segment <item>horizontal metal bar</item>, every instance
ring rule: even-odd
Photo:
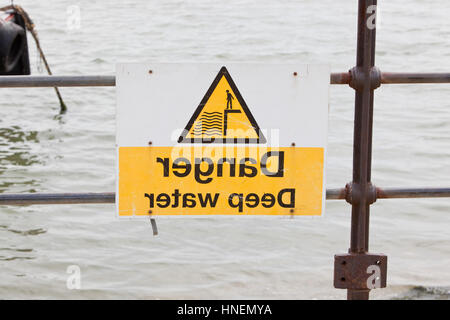
[[[329,200],[340,200],[345,199],[345,196],[346,192],[345,188],[340,188],[342,189],[327,189],[326,192],[326,199]]]
[[[115,86],[115,76],[0,76],[0,88],[38,87],[84,87],[107,86]]]
[[[450,83],[450,73],[381,73],[381,83],[386,84],[410,84],[414,83],[418,84],[431,83]]]
[[[116,76],[0,76],[0,88],[40,87],[79,87],[112,86],[116,85]],[[381,83],[386,84],[437,83],[450,83],[450,73],[381,73]],[[350,80],[350,72],[332,73],[330,76],[330,83],[334,85],[342,85],[349,84]]]
[[[115,194],[113,191],[108,193],[40,193],[18,194],[0,194],[0,205],[22,205],[45,204],[83,204],[106,203],[115,203]],[[425,198],[450,197],[450,188],[411,188],[407,189],[403,188],[377,188],[377,198],[380,199],[405,198]],[[326,200],[340,200],[345,199],[345,188],[339,189],[327,189],[326,194]]]
[[[377,194],[377,199],[412,198],[429,198],[450,197],[450,188],[376,188]],[[327,189],[326,194],[326,200],[338,200],[345,199],[346,193],[345,187],[340,189]]]
[[[110,203],[115,203],[115,195],[114,191],[109,193],[39,193],[17,194],[0,194],[0,205],[20,205],[43,204],[81,204]]]
[[[410,84],[443,83],[450,83],[450,73],[398,73],[383,72],[381,75],[381,84]],[[330,76],[330,84],[350,84],[351,76],[349,72],[346,73],[332,73]]]
[[[450,188],[377,188],[377,198],[380,199],[405,198],[429,198],[446,197],[450,197]]]
[[[335,85],[348,85],[350,82],[351,77],[350,76],[350,72],[347,72],[343,73],[331,73],[330,76],[330,84]]]

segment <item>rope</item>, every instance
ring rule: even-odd
[[[20,15],[23,19],[25,23],[26,28],[32,35],[35,41],[37,49],[41,58],[43,61],[46,69],[49,75],[52,75],[52,73],[49,65],[40,44],[39,38],[33,22],[26,11],[22,7],[18,5],[11,4],[11,5],[4,7],[0,8],[1,11],[4,11],[12,9]],[[68,110],[63,100],[59,90],[57,87],[54,87],[57,96],[60,103],[60,113],[64,113]]]

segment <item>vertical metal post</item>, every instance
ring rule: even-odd
[[[353,150],[353,181],[346,186],[346,200],[352,205],[351,234],[349,253],[335,256],[335,276],[334,283],[336,288],[347,288],[347,299],[352,300],[368,300],[370,289],[386,286],[387,256],[368,254],[369,244],[369,227],[370,205],[376,201],[376,189],[371,183],[372,132],[373,114],[374,90],[380,86],[381,80],[381,74],[375,66],[376,14],[377,0],[359,0],[358,17],[357,56],[356,67],[350,70],[350,86],[355,89],[354,145]],[[379,274],[374,286],[369,277],[368,270],[373,266],[378,266]]]
[[[374,90],[372,87],[371,72],[375,62],[375,51],[376,29],[368,26],[369,6],[378,4],[376,0],[359,0],[358,17],[357,60],[356,69],[354,74],[358,73],[357,77],[361,82],[356,86],[355,101],[354,135],[353,158],[353,174],[352,189],[359,193],[359,201],[353,201],[352,206],[350,253],[360,254],[368,252],[369,242],[369,229],[370,203],[368,196],[370,186],[371,176],[372,136],[373,110],[373,100]],[[369,289],[348,289],[348,299],[369,299]]]

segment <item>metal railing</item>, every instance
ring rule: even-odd
[[[104,192],[102,193],[40,193],[18,194],[0,194],[0,205],[26,205],[49,204],[86,204],[115,203],[115,192]],[[377,199],[421,198],[433,198],[450,197],[450,188],[377,188]],[[345,200],[347,193],[345,188],[337,189],[326,189],[326,200]]]
[[[0,88],[13,88],[36,87],[85,87],[112,86],[116,86],[116,77],[109,75],[92,75],[90,76],[6,76],[0,77]],[[407,84],[450,83],[450,73],[381,73],[381,84]],[[330,76],[330,84],[335,85],[346,85],[350,84],[352,77],[350,72],[344,72],[342,73],[332,73]]]
[[[450,188],[379,188],[372,185],[371,180],[371,162],[373,111],[374,90],[382,84],[407,84],[450,83],[450,73],[382,73],[374,66],[375,56],[375,29],[369,28],[367,24],[370,13],[369,7],[378,5],[376,0],[359,0],[358,25],[357,65],[348,72],[330,74],[330,83],[334,85],[348,85],[356,91],[355,100],[354,144],[353,153],[353,181],[347,184],[345,188],[326,190],[326,200],[345,200],[352,205],[351,237],[349,253],[335,256],[335,265],[334,284],[336,288],[344,288],[348,290],[348,299],[368,299],[370,289],[367,284],[367,266],[375,263],[381,267],[380,283],[382,287],[386,285],[387,259],[385,255],[368,254],[369,224],[369,208],[377,199],[410,198],[427,198],[450,197]],[[116,76],[0,76],[0,88],[47,87],[85,87],[116,86]],[[115,203],[115,192],[108,193],[43,193],[21,194],[0,194],[0,205],[68,204]]]

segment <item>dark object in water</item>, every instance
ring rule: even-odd
[[[6,70],[12,69],[7,73],[2,73],[0,65],[0,75],[30,75],[30,68],[28,54],[28,50],[26,34],[26,29],[30,32],[35,41],[37,49],[49,75],[52,75],[49,65],[41,47],[40,44],[35,26],[30,17],[21,6],[10,4],[12,5],[0,8],[0,27],[9,26],[10,21],[19,27],[19,28],[14,27],[18,35],[15,35],[12,29],[6,29],[3,45],[0,34],[0,48],[5,48],[5,59],[2,60],[0,55],[0,63],[4,62]],[[67,112],[67,108],[57,87],[54,87],[57,96],[60,103],[60,114]],[[20,58],[16,61],[17,56],[13,55],[18,52]],[[16,36],[22,34],[22,40]],[[12,41],[11,45],[6,44],[7,41]],[[11,64],[13,62],[17,63],[17,66]],[[11,51],[7,49],[11,47]]]
[[[0,75],[30,75],[30,66],[25,23],[24,19],[14,10],[8,10],[6,11],[0,11]]]

